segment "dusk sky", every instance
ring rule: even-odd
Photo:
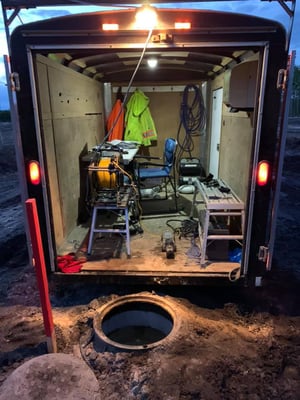
[[[196,8],[228,11],[254,15],[276,20],[282,23],[288,30],[289,22],[289,18],[287,14],[276,0],[272,2],[264,1],[247,1],[243,1],[205,2],[197,4],[188,2],[175,4],[169,3],[154,6],[159,7],[173,6],[175,8]],[[74,13],[92,12],[104,10],[104,7],[88,6],[78,6],[66,7],[52,7],[36,8],[25,10],[21,10],[18,17],[16,17],[10,27],[10,32],[18,25],[44,19],[51,18]],[[0,110],[5,110],[9,109],[7,91],[4,63],[2,55],[7,54],[7,47],[2,13],[1,12],[0,23],[0,46],[1,50],[0,67]],[[296,65],[300,65],[300,0],[298,0],[294,21],[293,34],[291,39],[290,50],[296,50]],[[291,3],[287,2],[288,6]]]

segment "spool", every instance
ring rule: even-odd
[[[117,187],[117,174],[115,169],[114,168],[111,172],[109,168],[109,167],[111,163],[111,158],[101,158],[99,162],[98,167],[102,169],[101,170],[97,172],[98,182],[100,187],[103,188],[112,189],[116,189]],[[117,163],[117,160],[114,161]]]

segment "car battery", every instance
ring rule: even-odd
[[[179,184],[192,184],[196,178],[206,177],[205,176],[205,172],[203,167],[201,164],[200,160],[197,158],[182,158],[179,163]]]

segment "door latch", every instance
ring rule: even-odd
[[[10,74],[10,86],[12,91],[20,91],[20,83],[19,74],[15,72]]]
[[[263,262],[266,262],[268,257],[269,252],[269,248],[266,246],[260,246],[259,249],[258,255],[258,259]]]
[[[277,85],[276,85],[278,90],[285,90],[287,81],[287,70],[285,69],[280,69],[278,72],[277,81]]]

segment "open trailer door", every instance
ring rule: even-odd
[[[16,93],[20,88],[19,79],[18,74],[11,72],[9,57],[6,55],[4,55],[4,60],[8,92],[11,120],[13,131],[14,142],[16,151],[16,159],[19,175],[20,171],[24,171],[21,140],[20,130],[19,117],[16,97]],[[19,176],[19,180],[22,187],[21,194],[26,193],[26,185],[24,184],[25,180],[24,181],[25,176]]]
[[[277,150],[278,154],[277,163],[277,170],[275,176],[273,177],[274,187],[274,196],[272,206],[270,212],[270,230],[269,243],[264,247],[260,247],[260,260],[266,263],[266,269],[270,271],[272,264],[272,259],[274,250],[274,246],[276,234],[276,225],[277,215],[280,197],[281,182],[282,176],[284,159],[286,139],[288,128],[288,121],[290,101],[292,89],[294,68],[295,56],[296,56],[295,51],[292,51],[288,58],[287,68],[284,70],[280,70],[278,76],[277,87],[281,92],[281,108],[278,129],[278,137]]]
[[[17,104],[16,93],[20,88],[19,78],[18,74],[12,72],[11,69],[9,57],[8,55],[4,55],[4,61],[8,91],[8,94],[13,135],[16,157],[16,161],[18,174],[18,178],[23,209],[24,214],[25,216],[25,201],[27,200],[28,196],[26,181],[24,160],[22,148],[22,142],[20,130],[20,126],[18,108]],[[24,219],[26,235],[29,233],[26,219]],[[30,255],[31,253],[30,246],[28,244],[28,251]]]

